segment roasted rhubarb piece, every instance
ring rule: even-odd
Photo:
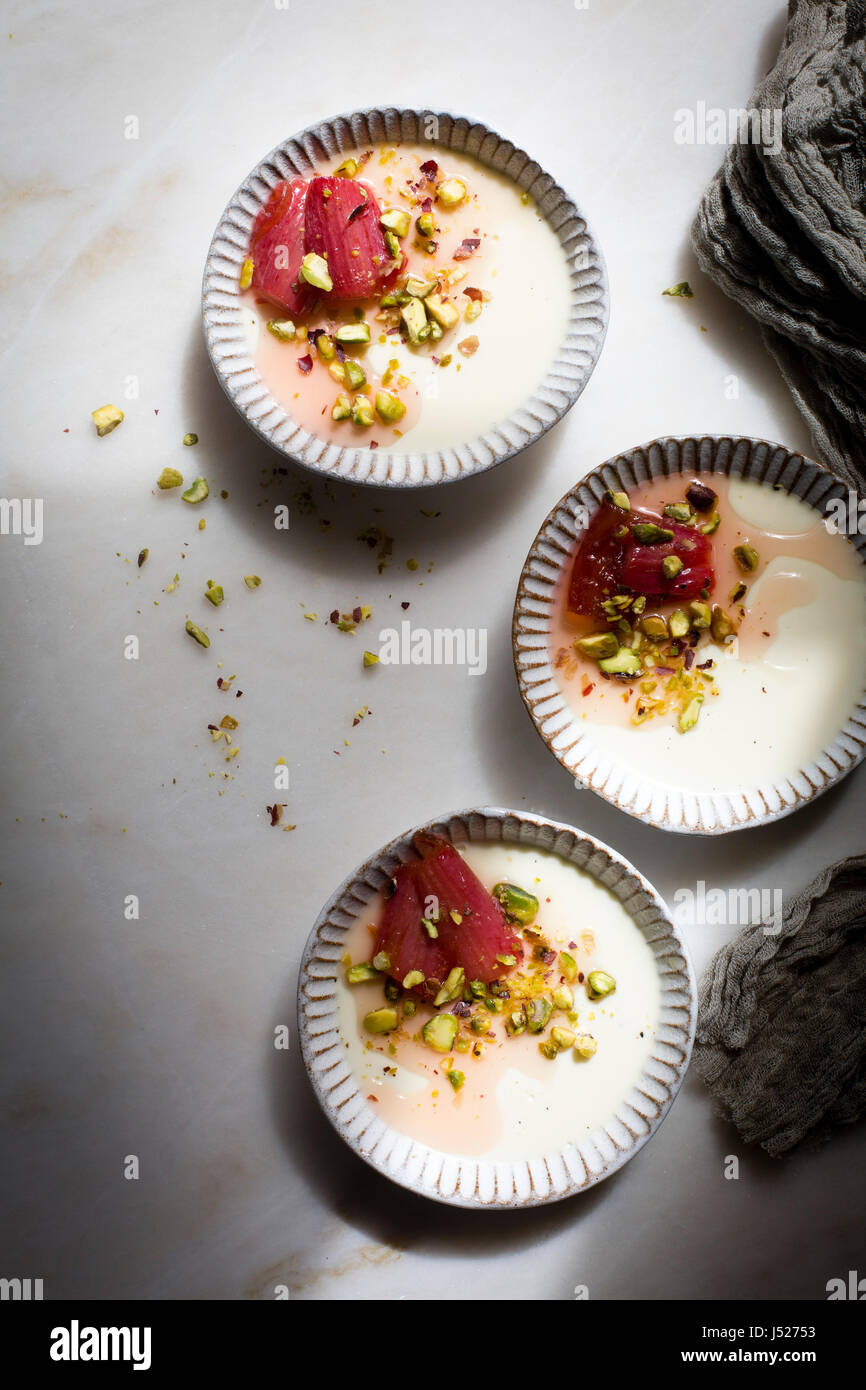
[[[300,316],[312,309],[317,297],[316,292],[300,273],[301,262],[305,253],[305,215],[309,186],[303,178],[279,183],[255,219],[250,240],[250,254],[253,264],[252,288],[290,314]]]
[[[334,300],[370,298],[381,293],[391,278],[402,269],[406,257],[393,258],[386,243],[384,230],[380,225],[381,209],[371,188],[350,178],[318,177],[310,181],[306,206],[305,229],[305,249],[326,259],[333,287],[329,297]]]
[[[425,997],[432,998],[454,968],[462,967],[466,981],[479,980],[488,983],[505,975],[523,955],[522,941],[508,922],[502,908],[449,842],[428,832],[419,832],[414,841],[420,858],[400,866],[394,876],[396,890],[386,903],[376,942],[376,954],[384,952],[389,961],[388,974],[400,983],[418,971],[425,980],[415,986]]]
[[[705,589],[711,590],[714,581],[711,541],[695,527],[685,525],[646,510],[621,507],[606,496],[595,512],[578,547],[570,579],[568,605],[571,612],[601,619],[608,615],[604,605],[623,589],[652,600],[698,598]],[[670,563],[671,557],[681,565]]]

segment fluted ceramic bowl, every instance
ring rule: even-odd
[[[589,1189],[630,1161],[653,1135],[670,1109],[689,1064],[696,1020],[695,983],[687,951],[665,905],[651,884],[617,852],[576,828],[526,812],[486,807],[460,811],[422,827],[457,844],[492,842],[534,848],[562,858],[605,886],[618,900],[651,950],[660,985],[660,1012],[650,1054],[628,1095],[590,1136],[579,1134],[576,1120],[573,1141],[524,1161],[497,1161],[455,1156],[400,1133],[375,1113],[351,1067],[339,1020],[338,993],[347,933],[365,915],[368,902],[385,887],[399,864],[415,857],[412,830],[392,841],[348,876],[322,910],[308,940],[301,964],[298,999],[298,1023],[303,1056],[317,1100],[337,1133],[357,1155],[395,1183],[438,1201],[466,1208],[514,1209],[552,1202]]]
[[[513,618],[513,655],[521,695],[542,742],[582,789],[589,789],[629,814],[659,828],[690,833],[717,834],[776,820],[803,806],[847,775],[866,755],[866,690],[852,702],[851,715],[817,757],[793,761],[786,777],[745,786],[734,791],[700,793],[677,788],[660,776],[650,777],[609,756],[594,737],[591,725],[576,719],[555,678],[549,657],[548,639],[555,616],[554,597],[560,576],[571,568],[586,517],[595,510],[607,489],[626,491],[661,476],[673,477],[683,472],[751,479],[798,497],[826,516],[834,499],[848,499],[849,486],[822,466],[780,445],[743,437],[702,436],[659,439],[617,456],[586,475],[550,512],[532,545],[520,577]],[[856,534],[849,539],[866,563],[866,536]]]
[[[256,434],[279,452],[316,472],[374,486],[403,487],[448,482],[484,471],[524,450],[566,414],[584,389],[601,352],[608,319],[608,292],[603,257],[578,206],[530,155],[483,124],[454,114],[378,107],[325,120],[283,141],[258,164],[228,201],[213,237],[204,270],[202,308],[206,344],[215,372],[229,399]],[[239,282],[254,219],[278,182],[295,177],[313,177],[327,159],[380,144],[417,141],[470,156],[506,177],[531,198],[554,232],[567,265],[571,289],[567,333],[545,378],[518,409],[477,438],[452,440],[447,448],[407,454],[330,443],[308,432],[274,399],[249,354]]]

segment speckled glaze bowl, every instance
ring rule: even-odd
[[[208,354],[224,391],[251,428],[277,451],[316,472],[374,486],[407,487],[454,481],[488,469],[525,449],[562,418],[580,396],[600,355],[608,320],[608,289],[602,255],[579,209],[558,184],[529,155],[482,124],[454,114],[378,107],[323,121],[282,142],[252,171],[233,195],[221,217],[210,246],[203,277],[202,312]],[[385,142],[421,141],[466,154],[511,179],[520,190],[528,192],[554,231],[568,264],[571,284],[570,316],[566,337],[544,381],[516,412],[476,439],[457,439],[447,449],[405,454],[334,445],[306,432],[273,398],[248,353],[238,282],[254,218],[279,180],[313,176],[325,159]],[[437,139],[427,140],[427,131],[435,120]]]
[[[601,752],[588,727],[576,721],[557,684],[549,660],[547,643],[553,617],[553,590],[562,571],[571,567],[581,531],[580,519],[595,509],[607,489],[627,490],[655,478],[688,471],[750,478],[795,495],[826,516],[832,499],[848,497],[849,485],[820,465],[775,443],[740,437],[665,437],[621,454],[586,475],[550,512],[532,545],[520,577],[513,618],[513,654],[521,696],[543,742],[580,787],[590,789],[625,812],[658,828],[689,833],[717,834],[774,821],[816,798],[852,770],[866,755],[866,692],[862,693],[846,724],[817,759],[792,768],[784,780],[743,789],[738,794],[685,792],[639,774]],[[866,537],[856,535],[851,540],[866,563]]]
[[[696,1022],[696,987],[687,951],[661,898],[646,879],[614,850],[575,828],[526,812],[489,807],[460,811],[398,837],[351,874],[323,908],[307,942],[299,972],[298,1023],[303,1056],[318,1101],[336,1131],[355,1153],[389,1179],[423,1196],[462,1208],[515,1209],[553,1202],[589,1189],[619,1169],[643,1147],[665,1118],[684,1077],[690,1058]],[[448,1155],[402,1134],[381,1120],[363,1095],[347,1061],[337,1013],[337,981],[348,931],[364,913],[369,900],[382,889],[400,863],[415,857],[411,837],[422,827],[456,843],[493,842],[528,846],[560,856],[608,888],[633,920],[655,956],[661,991],[660,1020],[651,1054],[630,1095],[592,1135],[526,1161],[504,1162]]]

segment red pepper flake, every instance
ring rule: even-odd
[[[368,200],[365,200],[354,208],[349,214],[347,218],[346,225],[350,224],[367,211],[369,204]]]
[[[582,690],[582,696],[588,696],[595,688],[595,683],[590,681]]]
[[[438,173],[439,165],[432,159],[421,164],[420,171],[428,181],[432,182]]]
[[[339,620],[340,616],[339,610],[334,609],[329,616],[329,619],[332,624],[336,624]]]
[[[401,601],[401,607],[404,611],[408,609],[410,605],[410,601]]]
[[[453,259],[460,261],[461,260],[469,259],[480,246],[480,240],[477,238],[464,238],[460,245],[453,253]]]
[[[421,202],[421,208],[423,212],[428,212],[432,210],[433,204],[433,199],[429,196],[425,196]]]
[[[216,725],[211,723],[207,725],[208,730],[215,730],[219,727]]]
[[[577,977],[579,983],[583,983],[585,979],[584,972],[579,972]]]
[[[274,805],[265,807],[267,810],[271,818],[271,827],[276,826],[280,820],[282,812],[282,808],[280,804],[276,803]]]
[[[571,949],[576,949],[577,943],[572,940],[568,944]],[[548,903],[551,899],[547,899]]]
[[[238,690],[236,693],[236,698],[241,698],[243,694],[243,690]]]
[[[305,375],[311,372],[313,364],[310,354],[307,354],[297,360],[298,369]]]
[[[360,606],[356,606],[352,611],[352,618],[355,623],[360,623],[362,619],[362,611]]]
[[[314,347],[316,347],[319,337],[325,334],[326,330],[322,328],[312,328],[308,330],[307,337]]]
[[[222,679],[221,677],[217,679],[217,685],[218,689],[222,689],[223,685],[223,677]]]
[[[690,669],[694,661],[695,654],[693,648],[688,648],[684,655],[684,665],[686,670]]]
[[[483,293],[478,287],[466,287],[462,291],[467,297],[476,302],[483,300]]]
[[[369,448],[374,449],[378,448],[378,440],[371,440]]]
[[[335,345],[336,356],[338,361],[342,363],[346,360],[346,353],[341,343],[337,342]]]

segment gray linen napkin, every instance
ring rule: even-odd
[[[809,425],[818,458],[856,487],[866,483],[866,41],[866,0],[789,0],[786,34],[778,61],[751,96],[750,109],[781,113],[781,141],[734,143],[703,199],[692,230],[692,241],[701,268],[758,321],[764,338]]]
[[[808,889],[791,902],[775,935],[750,926],[717,954],[701,983],[694,1066],[714,1096],[721,1115],[734,1123],[744,1139],[777,1156],[808,1140],[811,1145],[827,1138],[835,1126],[856,1120],[866,1112],[866,859],[865,855],[844,860],[824,870]]]

